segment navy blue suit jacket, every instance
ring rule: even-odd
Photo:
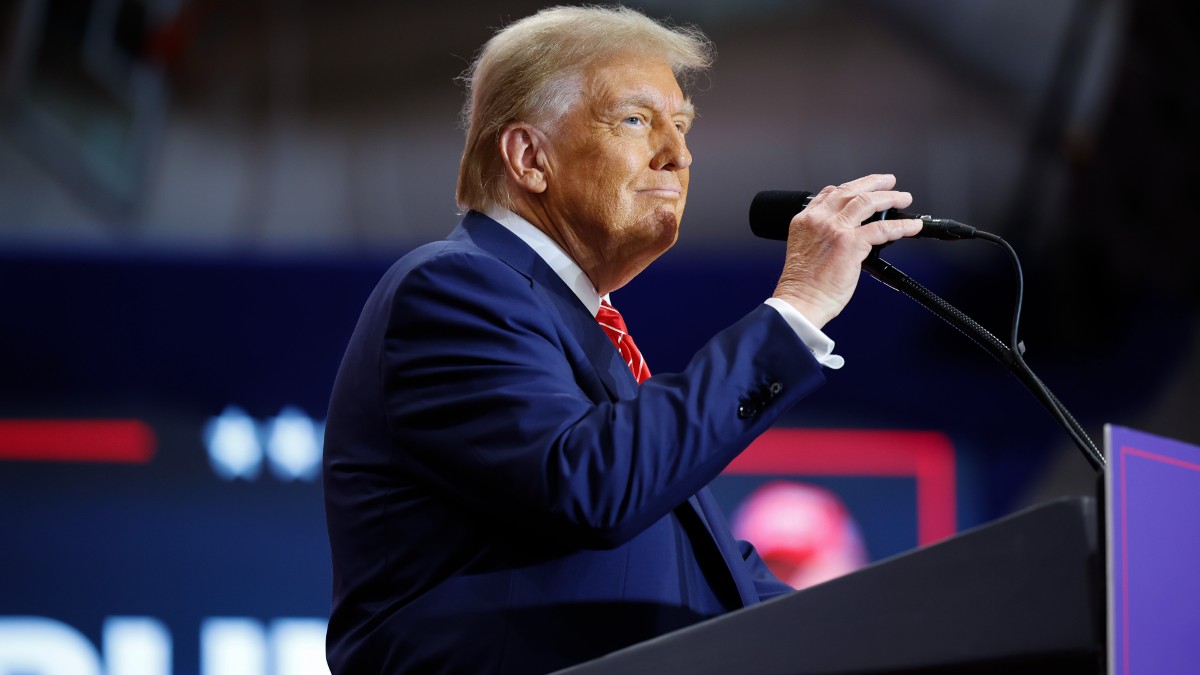
[[[533,250],[501,225],[473,211],[446,240],[416,249],[391,267],[367,301],[336,379],[327,420],[323,479],[334,570],[333,604],[328,633],[328,657],[333,675],[412,672],[545,673],[783,593],[789,589],[771,575],[748,543],[735,541],[705,486],[785,409],[824,381],[820,366],[775,310],[763,305],[712,339],[680,374],[657,374],[639,386],[589,311]]]

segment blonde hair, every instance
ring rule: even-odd
[[[487,42],[461,79],[466,83],[467,97],[461,116],[467,137],[460,165],[456,196],[460,210],[482,210],[492,203],[512,208],[499,149],[500,132],[512,121],[525,121],[539,125],[550,124],[567,112],[582,90],[579,79],[584,69],[597,60],[617,53],[640,52],[662,57],[684,85],[711,65],[714,55],[711,41],[697,28],[667,26],[629,8],[588,6],[574,7],[557,6],[539,11],[500,30]]]

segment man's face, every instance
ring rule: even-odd
[[[691,160],[684,137],[694,118],[691,104],[684,96],[669,66],[663,61],[641,55],[626,55],[596,64],[584,71],[579,98],[550,134],[543,206],[560,236],[556,237],[589,275],[601,293],[619,288],[674,244],[685,205]]]

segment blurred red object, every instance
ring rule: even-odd
[[[773,481],[755,490],[738,508],[733,519],[733,531],[736,537],[752,542],[767,565],[781,580],[798,589],[814,585],[854,570],[866,564],[867,556],[859,528],[840,499],[831,491],[814,485],[793,481]]]

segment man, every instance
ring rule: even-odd
[[[675,242],[686,199],[691,158],[684,140],[695,114],[678,81],[710,64],[710,44],[697,31],[666,28],[629,9],[553,8],[511,25],[490,39],[469,73],[468,132],[458,188],[464,219],[446,240],[418,248],[391,267],[367,302],[334,385],[326,432],[324,482],[335,579],[327,654],[334,675],[433,671],[531,673],[557,669],[786,592],[747,543],[736,542],[704,486],[784,411],[823,381],[822,364],[840,365],[821,329],[849,301],[870,246],[916,233],[917,221],[861,222],[877,210],[907,207],[911,196],[893,190],[892,176],[872,175],[820,193],[792,223],[785,268],[773,298],[712,339],[681,374],[649,374],[606,300]]]

